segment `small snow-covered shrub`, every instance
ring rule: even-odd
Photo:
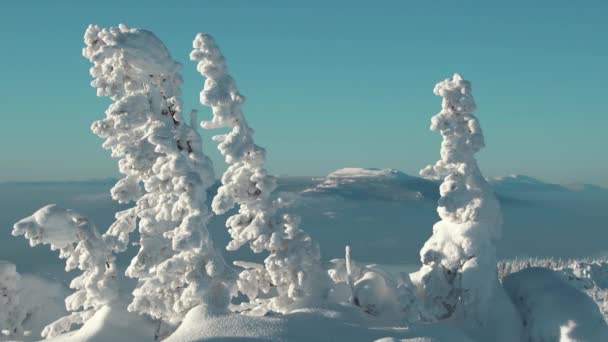
[[[114,101],[106,111],[106,117],[94,123],[92,127],[93,132],[104,139],[103,147],[112,151],[112,156],[119,159],[119,170],[124,176],[112,189],[113,198],[124,203],[135,201],[136,205],[132,208],[116,214],[116,220],[103,237],[117,251],[124,251],[128,245],[129,235],[138,226],[140,234],[139,252],[126,271],[127,276],[139,279],[129,310],[147,314],[172,324],[178,323],[192,307],[201,304],[222,311],[228,306],[234,277],[210,239],[207,227],[210,213],[206,205],[206,190],[214,181],[211,161],[203,154],[201,140],[195,128],[196,116],[194,111],[188,123],[183,116],[180,96],[182,79],[179,73],[181,65],[172,59],[164,44],[151,32],[139,29],[131,29],[121,24],[118,28],[103,29],[93,25],[86,30],[83,55],[94,64],[90,71],[94,79],[92,86],[96,88],[98,96],[107,96]]]
[[[335,259],[330,261],[328,268],[328,273],[333,283],[330,294],[330,301],[336,303],[349,303],[360,308],[367,314],[389,321],[403,323],[419,322],[421,318],[421,307],[416,292],[416,287],[411,281],[408,275],[403,272],[396,274],[389,272],[377,265],[359,265],[350,258],[350,247],[347,246],[345,259]]]
[[[14,264],[0,260],[0,339],[2,339],[4,335],[10,337],[21,333],[22,329],[22,322],[25,317],[25,313],[22,309],[19,301],[18,288],[20,277]]]
[[[240,211],[228,219],[226,223],[232,240],[227,246],[227,250],[235,250],[248,243],[252,250],[257,253],[264,251],[270,252],[264,262],[264,268],[246,269],[240,273],[238,284],[240,291],[248,295],[251,303],[260,314],[270,310],[284,312],[301,305],[312,305],[327,295],[329,278],[321,266],[319,248],[309,235],[299,228],[300,218],[284,210],[284,200],[273,193],[276,187],[276,180],[264,168],[265,150],[253,141],[253,130],[249,127],[241,108],[245,98],[239,93],[236,83],[228,72],[224,57],[212,37],[199,33],[194,40],[190,59],[197,62],[197,69],[206,79],[200,97],[201,103],[212,108],[213,118],[202,123],[202,128],[209,129],[225,127],[230,129],[230,133],[213,136],[218,143],[218,148],[229,165],[221,179],[222,184],[212,202],[212,209],[217,214],[223,213],[238,205]],[[272,284],[272,294],[263,298],[257,295],[269,290],[268,284]]]
[[[116,273],[114,263],[114,258],[109,247],[103,241],[95,226],[85,217],[72,210],[62,208],[56,205],[47,205],[37,211],[32,215],[21,220],[14,225],[12,234],[16,236],[22,235],[29,240],[31,247],[40,244],[48,244],[52,250],[59,250],[61,258],[66,259],[66,272],[77,268],[82,271],[81,275],[71,281],[70,287],[77,290],[65,299],[66,308],[71,314],[48,325],[42,332],[42,337],[52,337],[71,330],[72,326],[83,324],[100,309],[114,301],[117,297]]]

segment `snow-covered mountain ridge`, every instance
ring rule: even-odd
[[[285,176],[279,180],[279,184],[288,187],[280,190],[295,191],[298,187],[289,186],[296,182],[300,183],[300,189],[303,195],[335,195],[347,198],[397,200],[404,200],[437,199],[439,195],[438,188],[440,183],[417,176],[409,175],[401,171],[393,169],[362,168],[357,167],[349,167],[336,170],[323,177],[313,177],[309,179],[310,186],[306,187],[306,177],[293,177]],[[608,195],[608,189],[596,185],[586,184],[571,184],[563,185],[546,182],[529,176],[515,174],[487,179],[499,197],[525,199],[525,195],[536,194],[549,194],[556,196],[571,194],[582,195]]]

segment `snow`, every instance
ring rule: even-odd
[[[608,260],[605,258],[570,260],[546,258],[545,259],[535,258],[533,259],[519,259],[503,261],[499,264],[499,276],[503,278],[512,273],[531,267],[541,267],[553,269],[565,281],[570,285],[587,294],[598,306],[605,320],[608,321]]]
[[[140,29],[131,29],[122,24],[115,28],[104,29],[90,24],[85,33],[83,54],[94,66],[89,70],[94,79],[91,85],[97,89],[98,96],[107,96],[114,101],[106,111],[106,117],[95,122],[91,127],[94,133],[104,139],[103,147],[112,151],[112,157],[119,158],[118,167],[124,177],[115,184],[111,191],[113,198],[121,203],[135,202],[135,206],[116,214],[116,220],[103,237],[115,253],[127,250],[130,235],[137,227],[140,233],[139,252],[131,261],[125,274],[139,280],[129,310],[145,313],[173,324],[178,324],[188,310],[202,302],[212,303],[222,310],[227,306],[234,287],[234,274],[215,247],[206,227],[211,216],[206,205],[206,190],[215,181],[210,158],[203,154],[201,138],[194,127],[197,119],[195,110],[190,113],[189,125],[182,112],[180,64],[173,60],[163,43],[151,32]]]
[[[579,262],[556,269],[529,268],[510,274],[518,265],[497,264],[497,245],[502,235],[503,218],[499,200],[478,166],[474,155],[485,146],[470,83],[457,74],[435,85],[434,93],[442,98],[442,110],[431,118],[431,129],[442,134],[440,159],[419,172],[427,181],[389,169],[346,168],[335,171],[315,185],[300,182],[300,195],[280,193],[277,179],[266,170],[266,150],[256,144],[243,112],[244,100],[214,39],[208,34],[197,34],[190,57],[206,80],[199,101],[211,108],[212,118],[202,123],[204,129],[228,128],[229,132],[213,137],[228,166],[209,208],[207,193],[214,181],[213,165],[202,149],[202,140],[195,127],[198,115],[192,110],[188,123],[182,112],[180,64],[173,60],[165,46],[152,32],[120,26],[106,30],[92,24],[86,29],[84,55],[93,65],[90,71],[97,94],[113,100],[104,117],[91,125],[94,133],[104,139],[103,147],[110,150],[123,177],[110,189],[111,198],[127,206],[114,213],[115,220],[102,236],[89,217],[58,205],[48,205],[14,224],[12,235],[23,235],[32,245],[46,244],[66,259],[66,270],[80,269],[82,273],[69,284],[76,291],[65,299],[66,317],[60,302],[66,291],[61,285],[40,278],[19,275],[13,263],[0,262],[0,326],[3,338],[31,340],[35,334],[56,342],[157,340],[177,341],[259,340],[280,341],[498,341],[607,341],[608,327],[605,320],[608,280],[606,264]],[[354,260],[379,234],[386,222],[374,222],[375,209],[406,203],[413,214],[436,199],[439,219],[433,226],[432,234],[420,251],[421,267],[408,275],[411,265],[366,265]],[[299,214],[303,203],[332,221],[342,247],[347,242],[344,258],[323,263],[319,246],[305,230]],[[226,249],[232,252],[245,245],[266,257],[261,265],[254,256],[228,266],[209,229],[212,220],[225,221],[231,238]],[[572,191],[519,175],[492,181],[512,196],[521,187],[554,193]],[[360,209],[365,233],[356,237],[340,209],[332,205],[338,202],[351,204],[364,199],[366,204]],[[139,238],[139,251],[124,272],[138,284],[132,286],[119,277],[115,255],[129,250],[131,234]],[[397,253],[387,256],[393,263],[412,248],[392,241]],[[402,234],[404,225],[417,219],[401,213],[395,233]],[[602,197],[601,188],[580,191]],[[351,250],[350,241],[359,239],[360,246]],[[394,236],[388,233],[383,243],[390,243]]]
[[[391,338],[398,341],[469,342],[473,341],[456,328],[441,324],[420,324],[408,328],[388,326],[381,320],[373,320],[356,308],[338,305],[325,308],[296,310],[290,313],[274,316],[258,317],[232,314],[226,315],[210,315],[202,308],[196,308],[187,314],[182,325],[169,337],[164,342],[220,341],[249,340],[274,341],[372,341],[377,340],[392,341]]]
[[[437,183],[411,176],[397,170],[389,169],[355,168],[343,168],[332,172],[322,179],[322,182],[310,188],[304,190],[303,194],[307,196],[318,195],[325,195],[329,196],[334,195],[345,198],[360,199],[375,199],[391,201],[406,201],[428,199],[437,199]]]
[[[513,175],[498,177],[489,180],[493,187],[498,190],[507,193],[511,193],[519,191],[532,192],[558,192],[567,191],[568,189],[560,185],[544,182],[535,178],[524,175],[513,174]]]
[[[19,299],[20,309],[25,313],[22,323],[23,333],[21,336],[17,335],[16,338],[23,341],[36,341],[40,340],[42,332],[45,326],[67,314],[65,307],[64,299],[68,293],[68,289],[54,281],[34,275],[28,274],[20,274],[19,289]]]
[[[608,341],[608,327],[597,306],[590,297],[569,284],[554,271],[546,268],[532,267],[509,275],[503,281],[504,287],[522,316],[527,336],[525,338],[531,342],[552,341]]]
[[[463,79],[458,73],[435,86],[434,93],[442,97],[442,110],[431,119],[431,130],[440,132],[442,139],[440,160],[421,170],[420,174],[425,177],[442,180],[437,210],[441,220],[433,226],[433,234],[420,250],[422,269],[410,275],[422,298],[423,319],[433,321],[451,320],[478,340],[511,341],[512,336],[522,335],[518,315],[499,283],[496,270],[496,243],[502,235],[502,215],[497,198],[478,167],[474,154],[484,147],[484,137],[478,120],[473,113],[476,107],[472,94],[471,83]]]
[[[66,272],[77,268],[82,271],[81,275],[72,280],[69,286],[77,291],[65,299],[66,308],[73,313],[53,322],[43,329],[42,336],[47,337],[52,337],[67,331],[71,330],[72,326],[84,323],[100,308],[116,300],[118,296],[114,261],[115,257],[110,253],[110,249],[101,238],[95,226],[84,216],[72,210],[52,204],[40,209],[30,216],[21,220],[14,225],[12,232],[13,236],[24,235],[33,247],[38,244],[49,244],[52,249],[60,249],[60,258],[66,258]]]
[[[25,313],[20,303],[18,291],[20,278],[17,272],[14,264],[0,260],[0,331],[2,334],[7,336],[19,334],[22,332],[22,323]]]
[[[230,129],[230,133],[213,136],[218,143],[218,148],[229,166],[220,179],[222,183],[213,199],[211,207],[216,214],[222,214],[238,205],[238,213],[231,216],[226,220],[226,226],[232,239],[226,249],[233,252],[247,243],[255,253],[267,252],[263,267],[242,269],[237,282],[239,291],[249,296],[249,303],[244,303],[242,309],[262,314],[268,311],[287,312],[293,309],[322,302],[327,295],[330,280],[320,265],[321,256],[319,246],[300,226],[300,217],[285,210],[288,201],[274,192],[276,188],[276,178],[268,173],[265,168],[266,150],[254,142],[253,131],[246,121],[242,108],[245,99],[239,92],[236,82],[229,73],[225,59],[214,39],[210,35],[198,33],[194,40],[190,58],[197,63],[197,69],[206,79],[199,98],[202,104],[211,107],[213,118],[209,121],[203,121],[201,127],[208,129],[226,127]],[[272,283],[273,291],[268,291]]]
[[[390,169],[377,169],[349,167],[350,168],[345,168],[339,169],[328,174],[327,178],[348,178],[371,177],[397,177],[403,175],[402,173],[396,170]]]
[[[156,330],[155,325],[152,321],[136,314],[128,312],[126,306],[118,304],[111,306],[105,306],[96,312],[79,330],[45,340],[53,342],[104,342],[111,341],[115,342],[150,341],[154,341],[154,335]]]
[[[31,247],[40,244],[49,244],[52,250],[63,249],[78,241],[78,224],[77,220],[78,214],[71,210],[62,208],[56,205],[47,205],[37,211],[32,215],[17,222],[14,227],[13,235],[24,235],[30,242]]]

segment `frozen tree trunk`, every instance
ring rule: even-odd
[[[228,219],[226,223],[232,239],[227,247],[228,250],[235,250],[248,243],[254,252],[269,251],[263,269],[255,267],[242,271],[239,276],[239,290],[250,297],[250,302],[261,315],[269,310],[284,312],[303,305],[313,305],[326,296],[328,277],[320,264],[320,252],[316,243],[299,226],[299,218],[284,211],[284,200],[273,195],[276,184],[275,178],[264,169],[265,150],[254,143],[252,130],[248,125],[241,109],[244,98],[239,92],[234,80],[229,74],[222,54],[212,37],[208,35],[198,34],[193,43],[194,49],[189,57],[196,62],[198,70],[206,79],[200,98],[202,104],[211,107],[213,115],[212,120],[203,122],[202,127],[208,129],[226,127],[230,129],[230,133],[215,136],[220,151],[229,165],[221,180],[222,184],[212,203],[214,213],[221,214],[238,205],[240,211]],[[259,299],[258,294],[266,291],[270,286],[274,291],[268,300]]]
[[[47,205],[37,211],[32,215],[21,220],[14,225],[12,233],[15,236],[22,235],[30,241],[30,245],[48,244],[52,250],[60,250],[60,257],[66,259],[66,272],[77,268],[83,272],[70,283],[70,287],[77,291],[65,299],[66,308],[73,313],[46,326],[42,332],[42,337],[49,338],[70,330],[73,325],[83,324],[101,308],[110,304],[117,299],[116,273],[114,263],[114,257],[110,249],[103,241],[95,226],[85,217],[71,210],[62,208],[55,205]]]
[[[94,123],[92,127],[93,132],[104,139],[103,147],[111,150],[124,177],[112,189],[112,197],[122,203],[136,201],[135,207],[116,214],[115,222],[103,237],[117,252],[127,249],[130,234],[139,224],[140,250],[128,268],[126,274],[139,280],[129,310],[147,314],[171,324],[180,322],[189,309],[200,304],[214,310],[224,311],[229,303],[234,277],[210,239],[206,224],[211,214],[206,206],[206,189],[215,181],[211,162],[202,152],[201,140],[192,123],[196,121],[196,112],[191,114],[190,125],[184,120],[181,109],[180,88],[182,81],[179,71],[181,65],[172,59],[163,43],[151,32],[139,29],[130,29],[123,25],[105,30],[91,24],[86,32],[83,55],[93,63],[91,70],[98,96],[107,96],[114,101],[107,110],[105,118]]]
[[[472,335],[476,335],[484,340],[500,340],[499,336],[517,336],[521,330],[518,316],[499,283],[497,277],[495,243],[501,236],[502,217],[499,204],[491,188],[480,172],[474,154],[484,146],[484,139],[478,120],[473,114],[476,108],[471,89],[471,84],[456,73],[451,79],[444,80],[436,85],[434,93],[442,97],[442,110],[432,118],[431,130],[440,132],[443,140],[441,146],[441,159],[421,171],[422,176],[443,181],[440,187],[440,197],[437,210],[441,220],[434,225],[433,233],[420,252],[423,267],[411,277],[419,284],[424,300],[427,319],[432,320],[450,319],[460,321]],[[496,336],[479,336],[482,332],[495,330]],[[493,329],[483,328],[492,325],[498,325]]]
[[[1,335],[12,337],[16,336],[22,333],[22,323],[25,317],[25,312],[19,307],[19,298],[18,289],[20,278],[19,274],[16,272],[16,268],[14,264],[0,260],[0,331]]]

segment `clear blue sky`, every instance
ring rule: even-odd
[[[440,99],[432,94],[434,84],[457,71],[472,82],[487,146],[479,155],[480,165],[487,176],[521,173],[553,182],[588,182],[608,186],[608,111],[606,105],[608,86],[608,1],[323,1],[218,0],[214,1],[3,1],[0,10],[0,36],[3,48],[0,56],[2,119],[0,126],[0,180],[77,179],[116,176],[116,163],[89,129],[91,122],[102,117],[109,100],[96,97],[90,85],[89,62],[81,56],[83,31],[90,22],[109,27],[121,23],[154,31],[166,44],[175,58],[183,63],[185,109],[199,108],[202,116],[209,116],[209,111],[197,103],[203,80],[188,57],[193,37],[198,31],[213,34],[227,57],[232,72],[247,99],[245,113],[256,132],[257,142],[268,149],[268,168],[277,174],[320,175],[344,166],[395,168],[412,174],[439,156],[439,135],[428,130],[430,117],[440,109]],[[211,155],[219,172],[226,168],[205,130],[205,152]]]

